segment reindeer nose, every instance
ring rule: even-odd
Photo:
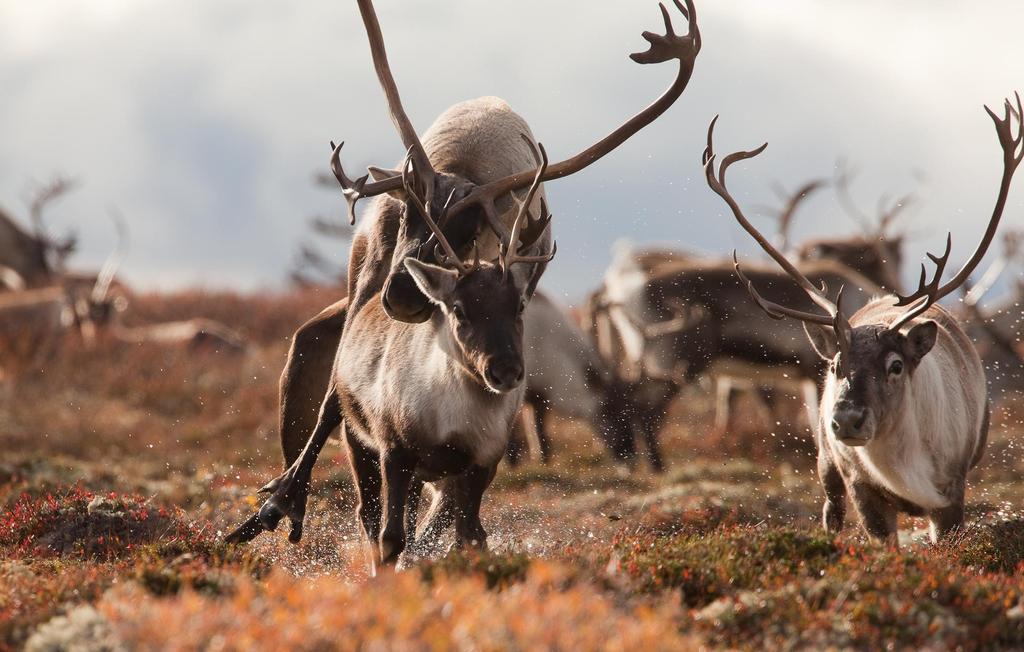
[[[524,366],[521,360],[514,358],[493,359],[488,363],[485,373],[488,384],[494,389],[500,391],[509,391],[517,387],[523,381],[525,374]]]
[[[838,406],[831,423],[833,431],[838,440],[855,440],[864,439],[864,427],[867,420],[868,412],[865,407],[858,407],[847,404]]]

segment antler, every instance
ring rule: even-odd
[[[880,197],[877,205],[875,221],[868,217],[856,204],[850,190],[851,179],[856,176],[857,172],[849,167],[844,158],[836,162],[836,172],[834,182],[838,199],[844,211],[859,224],[866,235],[880,238],[885,236],[889,228],[909,205],[913,202],[914,196],[911,192],[897,198],[889,204],[889,197],[886,193]]]
[[[128,236],[126,224],[122,215],[117,210],[111,210],[111,218],[114,222],[117,233],[117,241],[114,249],[101,268],[91,294],[91,298],[94,303],[102,303],[106,298],[119,266],[127,248]]]
[[[971,287],[969,291],[965,292],[964,301],[969,306],[977,305],[984,296],[989,291],[1011,263],[1020,257],[1022,241],[1024,237],[1024,232],[1017,230],[1011,230],[1003,233],[1003,249],[999,256],[984,273],[979,281]]]
[[[928,257],[935,263],[936,269],[931,282],[925,282],[926,274],[923,264],[918,288],[914,293],[904,296],[898,295],[897,306],[917,304],[890,326],[890,330],[896,330],[924,312],[929,307],[954,291],[968,279],[983,258],[993,239],[1005,206],[1013,176],[1024,156],[1024,120],[1024,107],[1019,93],[1015,93],[1016,106],[1005,100],[1005,116],[1001,119],[986,105],[985,109],[993,121],[1003,154],[1003,171],[996,203],[981,241],[970,258],[950,281],[940,286],[941,276],[949,257],[951,246],[951,236],[947,237],[946,250],[942,256],[937,257],[929,253]],[[1017,122],[1015,136],[1012,123],[1015,118]]]
[[[30,218],[37,236],[46,237],[46,230],[42,218],[43,209],[49,203],[70,191],[78,184],[77,180],[57,175],[53,180],[37,189],[33,195],[29,205]]]
[[[368,38],[375,70],[387,101],[392,120],[398,130],[404,146],[411,151],[417,174],[426,189],[426,204],[430,204],[432,199],[434,171],[416,132],[402,105],[396,82],[391,72],[379,23],[371,0],[357,0],[359,8]]]
[[[449,195],[437,220],[431,215],[429,205],[421,199],[413,184],[413,178],[415,174],[412,147],[403,162],[401,181],[408,197],[422,217],[437,241],[437,246],[442,248],[444,254],[437,257],[443,259],[461,274],[468,272],[471,268],[461,260],[439,226],[447,214],[451,200],[455,192],[454,188]]]
[[[839,307],[842,296],[842,287],[837,302],[833,303],[827,296],[825,285],[820,290],[808,279],[750,223],[728,190],[725,181],[726,172],[733,163],[758,156],[767,147],[767,143],[753,150],[735,152],[724,157],[716,177],[714,167],[716,156],[713,147],[713,132],[718,116],[709,125],[707,145],[702,157],[708,186],[727,203],[737,221],[758,243],[764,250],[808,295],[812,301],[826,312],[828,316],[793,309],[765,300],[755,289],[752,282],[744,275],[734,251],[734,266],[738,276],[758,306],[774,319],[789,317],[802,321],[831,326],[835,332],[840,353],[840,364],[845,365],[851,341],[852,328]]]
[[[390,176],[380,181],[368,182],[369,173],[353,180],[347,176],[340,161],[340,153],[345,141],[337,145],[331,140],[332,155],[330,161],[330,166],[342,189],[342,193],[348,205],[348,214],[350,226],[355,224],[355,209],[357,201],[365,197],[370,197],[403,188],[403,182],[400,174]]]
[[[701,39],[695,8],[692,0],[672,0],[676,7],[687,21],[689,29],[685,35],[677,35],[674,31],[670,14],[664,4],[659,4],[667,33],[660,35],[645,31],[642,36],[650,45],[647,51],[629,55],[632,60],[641,64],[661,63],[676,58],[679,62],[679,70],[673,83],[657,100],[625,122],[601,140],[572,157],[549,166],[540,180],[544,182],[566,177],[582,170],[615,149],[662,114],[675,102],[685,89],[692,74],[695,60],[701,48]],[[478,187],[452,207],[452,215],[457,214],[471,206],[479,206],[492,224],[496,221],[494,203],[505,194],[531,185],[534,174],[530,169]]]
[[[795,191],[787,195],[781,184],[775,188],[776,193],[784,203],[782,208],[774,211],[778,226],[777,238],[779,243],[779,249],[784,250],[788,249],[789,233],[797,208],[807,197],[828,184],[826,179],[815,179],[806,183]]]
[[[358,5],[369,42],[374,67],[380,84],[385,95],[392,120],[406,149],[410,152],[421,184],[426,190],[426,204],[431,205],[435,173],[415,129],[403,107],[396,83],[391,71],[380,26],[371,0],[357,0]],[[340,184],[347,203],[350,224],[354,224],[356,203],[361,199],[400,189],[404,186],[401,177],[406,172],[371,167],[367,174],[352,180],[346,175],[340,161],[340,151],[345,142],[336,146],[332,140],[331,169]],[[371,173],[383,179],[367,183]]]
[[[557,243],[553,244],[552,251],[548,254],[533,256],[523,255],[519,252],[526,250],[538,240],[550,222],[551,218],[545,202],[542,198],[540,216],[534,220],[530,214],[529,208],[538,190],[548,166],[548,158],[544,146],[539,142],[535,148],[531,140],[522,134],[523,139],[529,144],[537,165],[533,180],[527,192],[525,199],[519,203],[518,210],[503,254],[499,259],[499,263],[506,274],[513,263],[540,263],[549,262],[554,256],[557,250]],[[525,232],[523,228],[524,219],[527,223]]]

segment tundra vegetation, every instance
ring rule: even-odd
[[[976,253],[951,282],[940,284],[950,247],[913,294],[872,298],[899,285],[890,265],[901,251],[876,247],[903,204],[880,204],[879,228],[863,238],[789,248],[788,228],[798,202],[822,183],[800,187],[779,213],[780,247],[796,253],[793,264],[752,227],[725,186],[725,168],[762,150],[725,156],[716,171],[710,132],[704,161],[709,184],[783,271],[655,249],[634,252],[623,276],[614,267],[582,311],[579,331],[549,299],[530,300],[555,247],[542,184],[580,171],[656,119],[683,93],[701,45],[694,5],[673,0],[689,27],[681,36],[662,5],[666,34],[643,33],[651,48],[632,57],[639,63],[679,62],[675,81],[655,102],[577,156],[552,164],[523,121],[496,97],[453,105],[420,140],[401,106],[370,0],[359,0],[378,76],[408,156],[400,168],[349,178],[333,143],[331,165],[353,216],[358,199],[376,197],[353,234],[346,289],[296,274],[296,290],[283,293],[188,292],[132,295],[132,309],[113,321],[113,265],[88,279],[84,310],[62,289],[75,278],[63,264],[72,247],[22,229],[48,255],[0,262],[9,301],[41,287],[58,287],[49,313],[70,310],[75,319],[51,329],[46,346],[0,348],[7,371],[0,384],[0,650],[299,649],[1024,649],[1024,465],[1019,448],[1024,420],[1016,385],[1005,384],[989,404],[980,360],[959,324],[990,338],[1003,366],[1021,367],[1016,302],[987,315],[978,302],[996,271],[968,290],[962,318],[932,304],[964,285],[992,240],[1021,154],[1021,99],[996,121],[1005,167],[995,210]],[[964,354],[966,374],[928,374],[935,387],[967,388],[960,406],[971,422],[947,438],[891,426],[892,404],[941,417],[940,410],[912,401],[843,406],[872,359],[860,353],[891,342],[881,359],[897,392],[940,355]],[[863,458],[831,454],[888,435],[905,433],[955,468],[925,488],[946,491],[943,504],[903,497],[895,472],[878,481]],[[727,417],[705,385],[709,376],[744,378],[765,398],[778,379],[764,372],[781,364],[814,396],[808,406],[775,404],[767,421],[755,394],[727,399]],[[541,459],[503,457],[522,401],[531,402]],[[443,134],[456,125],[504,135],[496,165]],[[423,483],[438,485],[425,523],[416,529],[415,509]],[[537,329],[561,332],[557,352],[522,351],[537,344]],[[867,527],[841,529],[844,491]],[[923,457],[902,451],[887,467],[920,468]],[[525,379],[538,353],[550,368]],[[65,190],[56,184],[39,192],[44,204]],[[317,268],[318,254],[306,252],[298,264]],[[266,503],[253,493],[268,478]],[[639,442],[650,463],[635,464]],[[287,515],[290,534],[274,530]],[[950,453],[949,440],[971,443]],[[811,322],[806,339],[795,321]],[[43,322],[29,316],[17,330]]]
[[[244,355],[103,341],[90,351],[74,347],[47,366],[46,373],[28,374],[4,389],[0,428],[4,453],[0,466],[0,643],[9,650],[89,638],[119,642],[129,649],[204,649],[215,642],[231,650],[250,646],[352,649],[382,643],[414,649],[468,647],[497,648],[694,647],[957,647],[971,649],[1024,646],[1024,516],[1017,510],[1024,487],[1024,464],[1019,447],[1024,413],[1012,399],[995,403],[987,455],[969,475],[965,530],[936,546],[927,543],[926,520],[901,516],[902,546],[896,549],[872,542],[855,527],[833,536],[824,532],[813,442],[779,428],[752,428],[757,405],[748,396],[740,400],[733,430],[723,440],[709,441],[714,401],[696,392],[672,404],[661,434],[667,472],[655,475],[641,467],[625,478],[609,461],[603,446],[581,422],[550,414],[551,464],[527,460],[513,470],[502,463],[481,511],[490,536],[491,553],[460,553],[369,580],[347,461],[340,445],[327,444],[312,483],[303,543],[289,544],[284,533],[266,534],[242,549],[218,541],[258,504],[250,489],[280,471],[277,419],[278,374],[299,315],[312,314],[335,297],[321,290],[304,290],[277,296],[183,294],[138,296],[131,313],[140,325],[174,316],[212,318],[242,332],[251,344]]]

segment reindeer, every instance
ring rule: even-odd
[[[823,364],[797,327],[780,327],[746,302],[746,290],[735,277],[731,262],[708,260],[665,268],[649,277],[640,273],[633,278],[608,276],[600,299],[598,334],[602,356],[612,355],[619,377],[629,382],[641,433],[649,448],[655,445],[668,405],[683,388],[709,376],[714,379],[717,397],[712,438],[720,438],[728,432],[731,391],[738,378],[758,389],[770,408],[775,396],[768,388],[789,386],[805,399],[810,424],[816,420],[817,384],[823,372]],[[862,305],[882,290],[865,278],[841,264],[830,261],[812,261],[805,265],[805,272],[817,281],[851,288],[843,297],[844,306],[851,309]],[[804,300],[783,274],[763,265],[750,272],[768,287],[767,291],[775,300],[797,302]]]
[[[357,310],[371,298],[378,297],[389,317],[412,323],[427,321],[436,309],[412,279],[403,262],[410,255],[432,263],[432,236],[404,189],[401,172],[370,167],[367,175],[352,180],[340,164],[341,143],[332,150],[331,168],[348,203],[349,222],[354,222],[356,202],[365,197],[378,197],[354,232],[349,264],[347,297],[325,309],[296,331],[281,380],[280,433],[286,469],[300,454],[317,421],[317,410],[331,374],[331,365],[349,310]],[[452,198],[447,224],[441,225],[457,253],[466,256],[471,242],[486,260],[498,256],[498,239],[508,239],[512,193],[528,186],[532,179],[531,135],[527,123],[499,98],[486,97],[457,104],[443,113],[420,141],[404,110],[387,59],[379,23],[369,0],[359,0],[359,7],[369,39],[372,58],[394,122],[418,176],[414,185],[422,189],[425,205],[434,210],[448,197]],[[677,60],[679,65],[675,80],[659,98],[595,144],[572,157],[547,167],[543,182],[577,173],[616,148],[670,107],[687,87],[701,43],[693,2],[673,2],[688,23],[688,34],[676,35],[668,9],[661,7],[666,34],[643,33],[650,49],[630,56],[636,63],[649,64]],[[535,245],[536,251],[548,251],[551,234],[545,231]],[[541,187],[529,212],[534,213],[545,196]]]
[[[1022,294],[1019,281],[1009,297],[983,310],[979,303],[995,284],[1011,263],[1020,259],[1023,234],[1016,230],[1003,233],[1003,249],[997,258],[974,285],[964,293],[962,304],[964,310],[961,318],[966,321],[969,334],[977,347],[986,370],[991,398],[997,400],[1011,393],[1024,391],[1024,350],[1020,342],[1021,323],[1022,319],[1021,302]]]
[[[129,305],[124,289],[116,285],[115,277],[126,246],[126,229],[121,219],[116,219],[118,243],[98,274],[62,271],[47,286],[0,293],[0,349],[7,367],[34,366],[52,352],[58,342],[68,335],[73,336],[81,346],[92,348],[100,338],[128,343],[187,344],[196,347],[210,346],[227,351],[243,351],[246,346],[244,338],[226,326],[212,320],[199,318],[132,327],[121,324],[120,315]]]
[[[63,271],[64,260],[75,250],[76,240],[73,236],[54,238],[48,234],[43,217],[46,206],[73,189],[76,183],[69,178],[58,177],[49,183],[37,189],[28,205],[32,232],[23,227],[11,216],[0,209],[0,290],[15,290],[42,287],[54,284]]]
[[[858,207],[852,196],[850,188],[852,178],[856,174],[841,160],[837,165],[837,172],[834,184],[841,207],[864,229],[861,236],[816,238],[801,243],[795,254],[800,261],[828,259],[837,261],[857,271],[885,290],[895,292],[901,289],[900,275],[904,237],[890,232],[892,226],[914,199],[913,194],[907,194],[892,200],[886,195],[880,196],[874,220]],[[788,231],[789,223],[780,221],[782,231]],[[819,179],[818,184],[825,183]]]
[[[1003,170],[996,204],[981,241],[963,268],[946,284],[940,282],[953,245],[949,235],[942,256],[929,255],[936,268],[930,281],[923,265],[918,289],[909,295],[889,294],[875,299],[848,318],[844,310],[782,254],[748,221],[725,185],[725,173],[732,163],[758,156],[766,146],[725,156],[716,175],[713,131],[717,117],[711,123],[703,159],[708,186],[726,202],[738,222],[817,305],[814,313],[764,298],[734,256],[736,274],[757,304],[769,317],[803,322],[808,338],[828,368],[823,388],[817,432],[818,470],[826,495],[822,522],[829,533],[843,528],[846,493],[850,493],[864,529],[872,538],[897,543],[897,517],[900,512],[928,516],[932,542],[962,526],[967,472],[981,459],[987,438],[989,411],[984,370],[978,355],[958,320],[936,302],[958,289],[980,263],[995,234],[1008,197],[1013,175],[1024,156],[1024,113],[1018,93],[1015,107],[1007,99],[1004,119],[985,107],[994,122],[1003,157]]]
[[[329,433],[341,423],[358,494],[360,522],[371,547],[372,568],[395,563],[407,544],[406,503],[414,516],[418,502],[418,485],[410,495],[412,483],[430,482],[439,489],[421,536],[430,543],[454,517],[457,545],[486,546],[486,533],[479,520],[480,501],[508,444],[513,419],[520,408],[524,392],[523,315],[540,272],[555,254],[529,255],[523,253],[541,234],[521,229],[526,222],[545,228],[549,216],[527,221],[528,206],[539,188],[547,156],[539,164],[535,181],[519,210],[503,254],[496,262],[463,263],[438,225],[446,218],[444,208],[437,220],[409,189],[443,253],[444,267],[408,258],[405,264],[416,283],[439,309],[426,324],[417,325],[390,319],[379,302],[366,302],[360,311],[350,313],[336,358],[335,369],[316,430],[289,474],[274,481],[268,491],[290,482],[292,491],[305,491],[316,455]],[[272,530],[284,513],[275,501],[276,493],[253,518],[229,536],[229,541],[247,540],[266,527]],[[291,512],[293,540],[301,536],[302,515]]]
[[[613,448],[613,443],[627,436],[631,438],[629,419],[624,416],[629,410],[628,401],[586,336],[564,311],[543,292],[536,291],[526,311],[524,322],[524,347],[527,372],[525,402],[530,408],[537,445],[543,462],[550,461],[551,447],[546,417],[552,411],[586,422],[601,441]],[[514,436],[508,452],[509,463],[516,464],[521,458],[523,440],[526,436],[525,409],[520,416],[516,430],[523,431]]]
[[[292,516],[292,541],[299,541],[309,480],[295,477],[299,462],[310,469],[329,432],[323,431],[325,401],[313,428],[307,395],[320,384],[339,337],[344,348],[347,315],[360,314],[369,301],[379,301],[385,315],[410,325],[434,319],[438,304],[421,286],[406,260],[414,259],[427,264],[439,263],[435,246],[441,239],[427,221],[427,213],[442,213],[446,219],[439,226],[456,257],[465,258],[471,243],[483,260],[497,260],[502,242],[517,246],[510,229],[512,193],[533,185],[536,149],[527,123],[500,99],[489,97],[460,103],[443,112],[421,141],[404,110],[388,62],[380,27],[371,0],[358,0],[376,71],[392,117],[407,150],[406,161],[399,171],[371,167],[366,175],[352,180],[340,164],[341,144],[332,147],[331,168],[348,203],[349,221],[354,223],[356,202],[363,197],[379,197],[354,233],[350,257],[348,301],[333,306],[297,332],[282,379],[281,436],[287,471],[267,487],[273,494],[263,508],[231,540],[252,539],[264,527],[275,527],[285,512]],[[661,7],[666,34],[642,33],[651,47],[630,57],[641,65],[676,60],[680,66],[674,82],[658,99],[601,140],[569,159],[540,167],[539,183],[574,174],[610,152],[669,108],[687,87],[701,42],[692,0],[673,2],[689,24],[686,35],[676,35],[668,9]],[[525,231],[538,234],[526,255],[550,251],[551,237],[546,222],[526,224]],[[547,216],[543,186],[527,195],[526,215]],[[541,263],[530,283],[538,280],[545,264]],[[340,373],[326,373],[328,382]]]

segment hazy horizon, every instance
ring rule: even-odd
[[[312,176],[327,171],[328,141],[345,139],[347,168],[394,164],[403,150],[387,116],[355,2],[269,3],[144,0],[37,0],[31,4],[0,0],[0,83],[6,92],[0,107],[0,206],[23,220],[31,186],[59,172],[81,180],[81,186],[47,212],[48,222],[57,234],[74,228],[81,244],[72,268],[98,268],[116,240],[108,209],[115,206],[129,221],[132,247],[122,269],[125,280],[140,289],[199,286],[247,289],[281,286],[312,215],[340,216],[345,206],[339,192],[315,187]],[[710,117],[721,113],[716,142],[721,152],[771,143],[765,154],[731,173],[730,187],[749,209],[772,202],[775,182],[791,189],[812,177],[831,177],[838,157],[862,171],[853,188],[865,208],[873,209],[879,195],[914,192],[918,199],[902,225],[915,234],[905,258],[908,279],[925,249],[941,249],[946,229],[954,234],[951,268],[960,264],[974,248],[991,211],[1001,170],[1001,152],[982,104],[998,107],[1005,96],[1023,88],[1018,27],[1024,19],[1024,5],[1010,2],[842,2],[838,0],[696,1],[705,44],[688,90],[665,115],[606,158],[569,179],[547,183],[559,251],[542,284],[556,295],[576,299],[598,283],[616,239],[661,243],[725,254],[734,248],[753,256],[756,249],[701,178],[700,157]],[[659,95],[673,77],[675,65],[638,66],[626,56],[645,47],[640,31],[663,29],[656,1],[478,3],[377,0],[376,5],[403,100],[416,128],[422,131],[451,103],[481,95],[500,95],[526,118],[555,161],[588,146]],[[857,231],[827,190],[809,201],[794,225],[794,238]],[[1005,226],[1024,226],[1024,180],[1018,179],[1004,216]],[[348,248],[341,242],[331,256],[343,262]]]

